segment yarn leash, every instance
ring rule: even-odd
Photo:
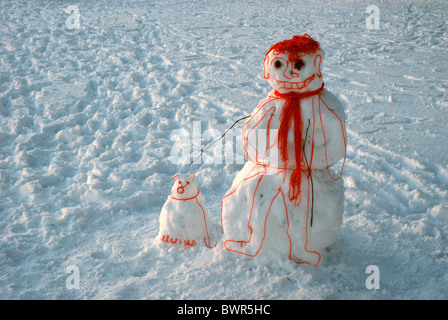
[[[190,162],[189,166],[191,166],[193,163],[195,161],[202,156],[203,153],[208,149],[215,143],[220,140],[223,139],[226,134],[239,122],[250,117],[252,115],[248,115],[235,121],[232,125],[232,126],[227,129],[219,138],[213,141],[207,146],[204,148],[202,148],[200,154]]]

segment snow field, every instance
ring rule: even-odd
[[[88,2],[3,1],[0,5],[0,299],[448,299],[448,217],[447,88],[447,4],[442,1],[379,1],[381,29],[368,31],[365,26],[367,1],[283,1],[276,3],[259,0],[247,4],[236,1],[130,1]],[[318,269],[286,261],[266,266],[220,249],[166,247],[153,242],[158,232],[160,210],[170,190],[174,173],[194,171],[213,223],[212,238],[220,240],[220,202],[242,164],[178,166],[167,161],[173,145],[169,134],[182,127],[191,132],[193,121],[201,121],[202,130],[213,129],[223,132],[237,119],[247,115],[270,90],[262,69],[263,57],[271,44],[305,31],[321,43],[326,55],[323,67],[325,86],[344,103],[347,116],[348,152],[343,178],[346,186],[344,220],[337,240]],[[377,265],[381,273],[380,290],[368,290],[365,285],[368,265]],[[80,29],[66,29],[67,5],[77,5],[80,12]],[[75,264],[80,270],[80,290],[66,288],[67,267]]]

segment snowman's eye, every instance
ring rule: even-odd
[[[281,68],[282,64],[283,63],[279,60],[276,60],[274,64],[275,68],[277,69]]]
[[[301,68],[305,66],[305,64],[303,60],[299,59],[295,64],[294,67],[295,69],[300,70]]]

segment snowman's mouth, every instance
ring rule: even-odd
[[[302,82],[280,81],[275,78],[275,80],[279,85],[279,87],[290,90],[300,90],[304,88],[310,84],[315,78],[316,75],[314,73],[313,75]]]

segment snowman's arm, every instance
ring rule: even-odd
[[[253,112],[251,116],[244,124],[242,128],[242,143],[246,158],[250,159],[253,158],[253,160],[258,159],[259,152],[264,154],[265,150],[259,150],[260,146],[256,144],[257,140],[257,130],[262,129],[269,130],[269,125],[275,112],[276,108],[275,104],[276,100],[271,98],[267,98],[261,102]]]
[[[320,170],[328,168],[340,160],[345,159],[346,153],[346,138],[345,121],[346,119],[344,110],[341,103],[335,96],[328,92],[327,92],[319,99],[315,116],[314,143],[312,168]]]

